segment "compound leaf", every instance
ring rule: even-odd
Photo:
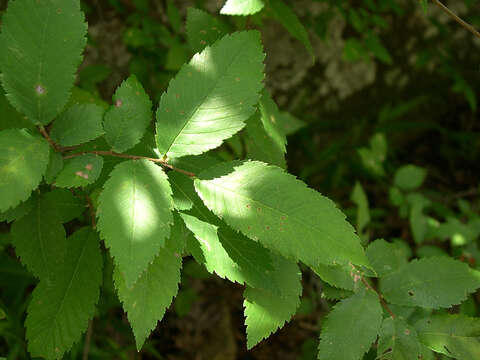
[[[32,300],[28,307],[28,313],[26,321],[26,337],[28,341],[28,350],[33,357],[40,356],[50,359],[61,359],[64,353],[69,350],[74,343],[80,340],[81,335],[86,329],[89,321],[94,315],[96,302],[98,301],[102,279],[102,258],[96,233],[88,228],[82,228],[69,237],[66,257],[68,261],[63,262],[61,266],[57,266],[50,282],[41,281],[33,292]]]
[[[68,109],[63,113],[54,121],[50,134],[51,138],[57,143],[64,146],[76,146],[94,139],[100,136],[104,133],[102,124],[104,109],[100,106],[93,104],[75,104]]]
[[[264,0],[227,0],[226,2],[220,11],[221,14],[228,15],[251,15],[256,13],[260,11],[264,8]]]
[[[415,324],[420,341],[426,346],[432,350],[459,360],[476,359],[480,358],[480,319],[467,317],[463,315],[457,315],[444,314],[440,315],[435,315],[419,321]]]
[[[82,59],[82,52],[86,43],[85,37],[87,28],[83,14],[80,9],[80,0],[48,0],[44,1],[30,0],[9,1],[7,12],[2,16],[2,33],[0,39],[0,69],[3,74],[2,82],[8,98],[17,110],[23,113],[35,123],[47,124],[52,120],[62,111],[70,96],[70,92],[75,80],[75,72]]]
[[[16,207],[21,202],[27,200],[31,193],[39,184],[46,170],[49,160],[49,146],[47,142],[42,139],[33,136],[25,130],[15,129],[0,131],[0,212],[6,211],[10,208]]]
[[[145,272],[142,273],[134,285],[130,288],[126,286],[125,278],[120,271],[118,267],[115,267],[114,276],[115,285],[120,299],[126,312],[136,340],[137,349],[140,350],[149,334],[156,326],[157,322],[162,319],[166,310],[172,301],[173,297],[177,294],[180,280],[180,272],[182,264],[182,259],[181,254],[183,250],[183,243],[173,236],[166,240],[164,248],[157,251],[155,258],[148,266]],[[175,226],[183,225],[182,220],[176,217],[174,226],[172,229],[172,236],[175,232]]]
[[[355,264],[369,266],[365,254],[353,229],[332,201],[311,189],[291,175],[286,173],[280,168],[256,161],[224,163],[204,171],[195,182],[196,191],[210,210],[235,229],[240,231],[248,237],[261,243],[266,247],[288,258],[302,261],[313,268],[318,264],[335,265],[351,262]]]
[[[382,322],[382,309],[377,296],[373,291],[367,290],[363,290],[350,297],[341,301],[333,309],[329,314],[323,324],[320,336],[318,359],[325,360],[357,360],[361,359],[362,355],[367,352],[376,338]]]
[[[97,215],[99,220],[97,226],[101,235],[114,258],[115,263],[123,277],[127,287],[130,289],[165,244],[165,240],[170,234],[170,228],[173,223],[173,207],[172,192],[165,173],[162,168],[146,160],[132,160],[123,162],[116,166],[110,175],[99,198],[99,204]]]
[[[56,204],[50,202],[43,197],[35,198],[32,210],[25,216],[17,220],[12,224],[11,231],[11,238],[17,255],[30,272],[38,278],[46,282],[50,281],[55,273],[59,265],[63,263],[67,248],[66,235],[65,230],[57,214]]]
[[[182,67],[178,74],[170,83],[167,91],[162,95],[157,113],[157,130],[156,139],[160,153],[170,158],[200,154],[217,147],[226,139],[232,136],[245,126],[245,121],[254,113],[263,85],[263,62],[264,56],[259,33],[255,31],[244,31],[225,36],[192,58],[190,62]]]
[[[58,175],[55,181],[55,186],[69,188],[73,187],[84,187],[94,183],[100,175],[103,165],[103,157],[91,154],[86,154],[68,160]]]
[[[383,321],[379,336],[378,347],[377,351],[379,360],[402,360],[421,359],[421,347],[416,330],[404,321],[404,320],[397,317],[395,318],[388,317]]]
[[[188,8],[187,10],[186,31],[189,44],[192,49],[195,53],[199,52],[207,46],[211,45],[216,41],[228,33],[228,27],[222,21],[202,10],[194,8]]]
[[[113,150],[120,153],[130,149],[140,141],[144,134],[147,127],[150,123],[152,118],[152,111],[151,113],[152,104],[148,96],[140,83],[134,75],[132,75],[120,85],[116,91],[113,98],[114,105],[106,112],[104,121],[105,137]]]
[[[419,306],[427,308],[433,308],[450,307],[451,305],[458,304],[465,300],[468,294],[473,292],[480,287],[480,281],[479,276],[470,269],[466,264],[447,257],[431,257],[413,261],[386,275],[381,280],[381,292],[389,302],[399,305],[410,306]]]
[[[269,273],[271,281],[282,284],[282,294],[280,295],[264,289],[254,288],[247,286],[244,292],[244,306],[245,322],[247,329],[247,347],[250,349],[264,339],[281,327],[294,315],[300,303],[300,297],[302,293],[301,276],[301,272],[296,264],[280,256],[273,256],[273,262],[274,270]]]

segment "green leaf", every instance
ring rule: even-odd
[[[339,288],[349,290],[354,290],[356,285],[354,279],[357,272],[350,264],[339,266],[330,266],[319,264],[312,268],[316,274],[324,281],[330,285]]]
[[[98,222],[97,226],[101,235],[114,258],[117,267],[124,277],[126,286],[130,289],[165,244],[165,239],[170,236],[170,228],[173,223],[173,207],[172,192],[166,176],[162,168],[146,160],[132,160],[120,163],[110,174],[110,179],[105,183],[104,188],[99,198],[99,205],[97,213]]]
[[[264,6],[264,0],[227,0],[226,2],[220,11],[221,14],[228,15],[251,15],[256,13],[262,10]]]
[[[480,358],[480,319],[476,318],[470,318],[463,315],[456,315],[444,314],[442,315],[436,315],[421,320],[415,324],[420,341],[429,348],[434,351],[459,360],[467,360]]]
[[[426,14],[428,9],[428,0],[420,0],[420,4],[424,12],[424,14]]]
[[[40,183],[48,165],[49,157],[49,146],[47,142],[32,135],[25,130],[12,129],[0,131],[0,211],[3,212],[11,208],[15,207],[21,202],[27,200],[31,193]]]
[[[92,104],[75,104],[59,116],[54,122],[50,134],[51,138],[57,143],[63,146],[76,146],[94,139],[104,134],[102,124],[104,109],[98,105]]]
[[[68,188],[75,187],[84,187],[95,182],[100,175],[103,165],[103,157],[91,154],[86,154],[67,160],[65,163],[64,167],[58,175],[55,181],[55,186]]]
[[[349,297],[353,295],[353,291],[350,290],[340,289],[336,287],[331,286],[327,284],[323,284],[322,289],[322,297],[328,300],[340,300]]]
[[[426,175],[426,169],[413,165],[405,165],[397,170],[395,174],[394,181],[394,185],[404,190],[413,190],[421,186],[425,179]]]
[[[44,179],[47,184],[52,184],[55,180],[58,175],[63,168],[64,164],[63,158],[61,153],[59,152],[54,151],[50,151],[50,153],[48,165],[46,171],[44,175]]]
[[[366,254],[370,263],[380,278],[398,269],[407,263],[407,255],[404,248],[397,243],[389,243],[382,239],[379,239],[369,244],[366,250]]]
[[[245,121],[253,114],[263,86],[263,62],[264,56],[259,33],[255,31],[246,31],[227,35],[210,47],[195,55],[190,62],[182,67],[178,74],[170,83],[167,92],[162,95],[157,113],[157,132],[156,139],[160,153],[170,158],[200,154],[221,145],[222,141],[232,136],[245,126]]]
[[[244,302],[245,324],[247,328],[247,348],[250,349],[264,339],[281,327],[294,315],[300,303],[300,297],[302,293],[301,278],[301,273],[297,265],[280,256],[274,256],[273,261],[274,269],[269,275],[272,281],[276,282],[283,285],[282,292],[280,296],[267,290],[254,288],[247,286],[244,292]]]
[[[0,131],[13,128],[27,128],[30,130],[35,130],[33,123],[29,121],[26,117],[18,112],[8,101],[2,88],[0,86],[0,112],[2,115],[0,118]]]
[[[67,241],[68,245],[66,259],[62,266],[56,267],[51,282],[41,281],[35,289],[27,311],[26,328],[26,337],[28,341],[28,350],[33,357],[40,356],[50,359],[61,359],[64,353],[69,350],[74,343],[79,341],[95,311],[95,305],[98,301],[102,279],[102,258],[99,246],[99,241],[95,232],[88,228],[82,228],[69,237]]]
[[[306,123],[300,120],[289,113],[284,111],[280,112],[280,116],[278,118],[277,117],[278,125],[282,130],[283,133],[287,136],[291,135],[295,133],[306,126]]]
[[[250,159],[259,160],[274,165],[276,165],[282,168],[286,168],[285,154],[280,150],[266,131],[261,119],[261,115],[258,111],[255,115],[250,118],[247,122],[246,130],[248,135],[247,144],[247,157]]]
[[[150,123],[152,118],[152,111],[151,113],[152,104],[148,96],[140,83],[133,74],[128,79],[123,82],[117,89],[113,97],[113,106],[106,112],[104,121],[105,137],[108,143],[111,145],[113,150],[117,152],[123,152],[130,149],[140,141],[144,134],[147,127]]]
[[[269,5],[275,17],[285,28],[293,37],[302,42],[305,47],[314,60],[315,59],[315,55],[310,41],[309,36],[307,31],[301,22],[298,18],[294,11],[281,0],[269,0]]]
[[[50,281],[53,277],[57,269],[64,261],[67,246],[65,230],[58,216],[55,204],[42,197],[34,200],[34,205],[31,211],[25,216],[17,220],[12,224],[11,231],[11,238],[17,255],[32,274],[44,281]]]
[[[377,296],[373,291],[367,290],[363,290],[344,300],[337,304],[329,314],[324,321],[320,335],[320,339],[318,359],[325,360],[359,360],[370,348],[371,344],[375,341],[382,322],[382,309]]]
[[[140,351],[146,339],[157,324],[163,317],[166,310],[171,303],[173,298],[178,293],[178,285],[180,282],[180,272],[182,264],[182,259],[181,254],[183,250],[183,243],[173,236],[176,232],[175,227],[182,225],[182,220],[176,217],[175,224],[172,229],[172,237],[166,240],[164,248],[156,252],[154,260],[149,264],[145,272],[142,273],[134,285],[130,289],[126,284],[126,280],[120,271],[118,267],[115,267],[114,278],[116,288],[124,309],[127,313],[128,319],[132,327],[136,340],[137,350]]]
[[[82,52],[85,46],[87,26],[84,20],[84,16],[80,9],[80,0],[50,0],[46,1],[26,0],[9,1],[7,12],[2,16],[2,31],[0,39],[0,70],[3,74],[2,81],[8,99],[17,110],[29,117],[31,121],[45,125],[55,118],[63,109],[69,98],[71,89],[75,80],[75,72],[82,59]]]
[[[403,360],[422,359],[421,354],[421,347],[416,330],[404,321],[404,320],[397,317],[395,319],[388,317],[383,321],[379,336],[378,346],[377,351],[379,360]]]
[[[207,46],[211,46],[216,41],[228,33],[228,26],[222,21],[202,10],[191,7],[187,9],[186,30],[189,45],[195,53],[199,52]]]
[[[29,197],[26,201],[21,203],[17,206],[6,211],[7,212],[0,213],[0,221],[10,223],[21,218],[29,213],[32,209],[35,203],[34,199],[36,195],[32,195],[34,196]]]
[[[388,301],[394,304],[408,306],[419,306],[427,308],[433,308],[450,307],[451,305],[458,304],[465,300],[468,294],[480,287],[480,277],[470,269],[466,264],[447,257],[431,257],[413,261],[403,266],[396,271],[388,274],[383,277],[380,284],[382,293]]]
[[[208,222],[209,215],[205,214],[209,210],[203,209],[194,213],[200,218],[185,214],[180,214],[189,230],[193,233],[199,244],[201,255],[201,261],[209,272],[214,273],[221,277],[240,284],[247,284],[253,287],[265,289],[278,293],[283,284],[271,281],[269,274],[272,270],[272,256],[270,252],[257,243],[232,230],[226,226],[217,221],[215,225]]]
[[[210,210],[235,229],[240,231],[248,237],[261,243],[266,247],[288,258],[302,261],[313,268],[318,264],[335,265],[351,262],[355,264],[369,266],[368,261],[353,229],[332,201],[309,188],[302,182],[279,168],[255,161],[224,163],[209,169],[199,175],[195,182],[196,191]]]
[[[264,90],[259,105],[259,116],[253,116],[247,123],[247,132],[251,141],[248,155],[253,159],[262,161],[285,168],[286,166],[285,157],[287,139],[285,135],[278,124],[281,114],[276,104],[271,97],[267,90]]]
[[[394,62],[389,52],[383,45],[380,39],[376,34],[369,30],[365,39],[365,44],[368,50],[370,50],[375,57],[384,63],[390,65]]]
[[[368,200],[367,196],[362,186],[359,182],[356,182],[353,190],[351,195],[351,199],[357,206],[356,228],[358,233],[362,234],[365,227],[370,221],[370,216]]]
[[[52,214],[51,216],[54,216],[58,219],[63,223],[68,222],[80,216],[86,209],[87,203],[85,199],[83,200],[73,195],[72,192],[66,189],[55,189],[41,196],[42,200],[51,210]]]

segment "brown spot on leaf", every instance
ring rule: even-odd
[[[115,105],[117,108],[122,106],[123,102],[120,100],[116,100]]]
[[[86,170],[91,171],[93,169],[93,165],[92,164],[88,164],[85,166]]]

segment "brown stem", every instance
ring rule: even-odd
[[[90,347],[91,340],[93,329],[93,320],[90,320],[85,338],[85,342],[84,344],[83,351],[82,360],[88,360],[88,356]]]
[[[97,229],[96,228],[95,211],[92,200],[91,199],[88,195],[84,196],[86,197],[87,202],[91,219],[92,227],[93,229]]]
[[[194,173],[186,171],[182,169],[177,168],[172,165],[168,164],[165,160],[161,159],[135,155],[117,153],[112,151],[85,151],[87,152],[82,152],[68,155],[64,156],[64,159],[74,158],[80,156],[87,154],[93,154],[105,156],[110,156],[128,159],[135,160],[139,160],[141,159],[151,161],[159,164],[170,169],[184,174],[190,177],[197,177]]]
[[[361,280],[364,285],[369,289],[375,292],[377,295],[379,299],[381,304],[384,308],[389,314],[392,318],[395,318],[396,316],[389,307],[387,303],[385,301],[382,295],[375,289],[369,284],[363,276],[361,276]]]
[[[47,140],[54,150],[58,151],[59,149],[58,145],[53,141],[46,130],[43,125],[39,125],[41,126],[38,126],[39,131],[43,137]]]
[[[462,19],[453,12],[446,6],[441,2],[438,0],[432,0],[436,5],[452,18],[458,23],[477,37],[480,38],[480,33],[471,25]]]

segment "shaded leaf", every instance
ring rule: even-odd
[[[308,33],[304,26],[298,18],[294,11],[281,0],[269,0],[268,3],[275,17],[285,28],[292,36],[301,42],[305,47],[310,55],[315,58],[314,52],[309,37]]]
[[[84,16],[80,9],[80,0],[50,0],[46,1],[26,0],[9,1],[7,12],[2,17],[2,32],[0,38],[0,69],[3,74],[2,82],[8,98],[15,108],[36,123],[47,124],[52,120],[62,111],[70,96],[70,92],[75,80],[75,72],[82,59],[81,55],[86,43],[86,34],[87,26],[84,20]]]
[[[245,322],[247,329],[247,347],[250,349],[261,341],[280,328],[294,315],[300,303],[300,297],[302,293],[301,278],[301,273],[297,265],[280,256],[273,256],[273,262],[274,270],[268,274],[271,280],[283,285],[281,289],[282,293],[280,296],[267,290],[254,288],[247,286],[244,292],[244,304]]]
[[[98,301],[102,279],[102,258],[99,246],[99,242],[95,232],[88,228],[82,228],[68,238],[67,259],[62,265],[55,268],[51,282],[41,281],[33,292],[32,299],[27,309],[28,313],[25,324],[29,352],[33,357],[40,356],[50,359],[61,359],[66,351],[70,349],[74,343],[79,341],[83,332],[87,329],[88,321],[93,317],[95,310],[95,305]]]
[[[106,112],[104,121],[105,137],[113,150],[120,153],[130,149],[140,141],[144,134],[147,127],[150,123],[152,118],[152,114],[151,110],[152,106],[151,101],[140,83],[133,74],[128,79],[123,82],[117,89],[113,97],[113,106]]]
[[[86,154],[67,160],[63,168],[58,175],[55,181],[55,185],[58,187],[63,187],[67,188],[74,187],[84,187],[95,182],[100,175],[103,165],[103,157],[91,154]]]
[[[382,293],[389,302],[400,305],[409,306],[419,306],[427,308],[433,308],[450,307],[451,305],[458,304],[465,300],[468,294],[480,287],[480,277],[469,268],[466,264],[447,257],[433,257],[415,260],[384,276],[381,280],[380,287]]]
[[[65,230],[57,214],[56,206],[44,198],[40,197],[34,201],[32,210],[25,216],[14,222],[11,228],[11,238],[17,255],[21,261],[31,273],[45,282],[49,282],[53,278],[57,268],[63,263],[66,255],[67,243]]]
[[[21,202],[27,200],[31,193],[40,183],[47,168],[49,157],[49,146],[47,142],[30,134],[27,130],[12,129],[0,131],[0,211],[3,212],[11,208],[15,207]]]
[[[456,315],[445,314],[441,315],[435,315],[421,320],[415,324],[420,341],[425,345],[432,350],[456,359],[463,360],[476,359],[480,358],[480,320],[477,318],[470,318],[463,315]]]
[[[202,10],[191,7],[187,9],[186,30],[189,45],[195,53],[199,52],[207,46],[211,46],[216,41],[228,33],[228,26],[223,22],[206,12]]]
[[[178,285],[180,282],[180,272],[182,264],[182,259],[181,254],[183,250],[183,243],[173,236],[165,241],[165,246],[158,251],[154,259],[148,266],[131,288],[127,287],[124,277],[117,266],[114,272],[114,279],[118,294],[133,330],[136,340],[137,350],[140,351],[146,339],[157,324],[163,317],[166,310],[171,303],[173,298],[178,293]],[[172,235],[176,233],[175,227],[183,225],[182,220],[177,217],[174,225],[172,229]]]
[[[388,317],[383,321],[379,336],[378,347],[377,351],[379,360],[404,360],[421,359],[421,347],[416,330],[402,319]]]
[[[318,359],[325,360],[359,360],[370,348],[371,344],[375,341],[382,322],[382,309],[377,296],[373,291],[367,290],[363,290],[346,299],[339,302],[327,316],[323,323],[320,335],[320,339]]]
[[[54,121],[50,134],[51,138],[57,143],[63,146],[76,146],[94,139],[100,136],[104,133],[102,124],[104,109],[98,105],[92,104],[76,104],[69,108]]]

